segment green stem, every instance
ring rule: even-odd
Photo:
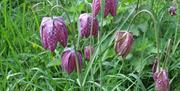
[[[120,27],[117,27],[120,25],[118,25],[111,31],[104,37],[106,38],[104,38],[99,42],[95,53],[94,54],[93,58],[88,65],[88,67],[83,80],[82,85],[83,86],[84,86],[88,75],[93,63],[96,58],[96,57],[98,54],[100,46],[105,40],[119,28],[120,28],[121,29],[128,20],[133,13],[135,9],[134,9],[123,22]]]
[[[80,84],[80,88],[81,86],[81,80],[80,69],[79,62],[79,58],[77,54],[77,49],[76,48],[75,41],[73,41],[74,51],[75,49],[76,61],[75,59],[77,68],[77,74],[80,81],[79,80]],[[58,8],[62,9],[65,13],[70,25],[70,29],[72,30],[72,35],[76,34],[75,33],[75,32],[72,25],[70,18],[67,12],[63,7],[59,5],[54,5],[56,6],[52,7],[51,12],[54,8]],[[76,40],[75,36],[74,35],[74,40]]]
[[[137,12],[139,8],[139,6],[140,0],[137,1],[136,12]]]
[[[173,45],[176,45],[176,42],[178,42],[177,38],[178,32],[179,23],[180,19],[179,20],[180,15],[179,17],[178,15],[180,12],[177,11],[179,10],[177,10],[176,21],[176,26],[174,40]],[[172,53],[173,55],[175,53],[175,49],[177,48],[172,48],[174,49]],[[178,9],[179,9],[179,5],[176,5],[177,8]],[[178,3],[176,0],[175,3]]]
[[[129,31],[130,27],[130,26],[138,15],[142,13],[148,13],[146,14],[150,15],[151,19],[152,18],[154,25],[155,35],[156,41],[156,45],[158,53],[157,52],[158,57],[157,55],[158,60],[160,60],[160,54],[159,50],[161,50],[159,48],[160,44],[158,40],[160,40],[157,38],[159,38],[157,26],[157,22],[155,18],[151,12],[147,10],[142,10],[138,12],[137,11],[136,15],[135,15],[130,23],[128,28],[127,31]]]
[[[168,61],[170,54],[170,53],[172,46],[172,41],[173,40],[169,39],[167,45],[166,53],[165,60],[163,67],[164,69],[167,65]]]

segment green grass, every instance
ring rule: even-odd
[[[158,41],[161,60],[161,66],[163,66],[167,58],[167,64],[165,66],[168,70],[171,88],[171,91],[180,91],[180,79],[179,81],[180,73],[180,8],[180,4],[177,4],[177,16],[170,16],[167,9],[172,5],[172,1],[162,0],[140,0],[138,4],[139,8],[136,8],[138,0],[118,0],[118,13],[116,17],[109,16],[106,18],[102,18],[102,12],[98,16],[100,28],[100,37],[92,40],[92,44],[94,44],[96,51],[89,62],[83,58],[83,68],[81,74],[81,79],[79,79],[76,71],[69,75],[61,70],[60,63],[61,65],[61,54],[64,50],[62,46],[58,46],[54,54],[49,51],[44,49],[40,41],[39,28],[43,16],[63,16],[65,19],[69,34],[68,47],[72,47],[73,40],[78,45],[78,49],[82,51],[85,46],[90,44],[89,39],[82,39],[78,40],[78,30],[77,21],[81,12],[91,12],[91,8],[90,6],[91,0],[14,0],[1,0],[0,3],[0,85],[0,91],[8,90],[12,91],[35,90],[39,91],[44,90],[65,90],[76,91],[80,90],[97,91],[101,90],[106,91],[154,91],[154,83],[151,70],[152,65],[151,65],[157,56],[158,50],[156,44],[155,30],[157,30],[159,36]],[[118,30],[128,30],[134,33],[134,42],[132,50],[125,60],[115,54],[113,45],[114,43],[114,32]],[[142,13],[137,16],[131,24],[131,21],[135,15],[142,10],[146,10],[151,13],[157,23],[154,30],[154,23],[151,17],[147,13]],[[51,9],[57,5],[59,5],[65,9],[70,17],[73,26],[70,25],[65,13],[62,9],[58,8]],[[167,43],[170,38],[172,41],[169,54],[167,52]],[[73,30],[77,34],[71,35]]]

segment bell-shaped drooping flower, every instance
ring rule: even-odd
[[[61,57],[62,61],[62,62],[61,66],[63,70],[67,72],[69,74],[75,70],[77,69],[76,62],[77,59],[79,64],[79,68],[81,71],[82,65],[82,55],[80,51],[79,50],[76,54],[75,51],[72,49],[68,49],[64,51]],[[76,56],[77,53],[77,58]]]
[[[82,37],[87,37],[85,38],[89,37],[91,32],[93,33],[92,34],[95,38],[97,36],[99,28],[98,21],[96,18],[97,17],[94,17],[91,15],[87,13],[83,13],[85,14],[82,14],[79,16],[80,30],[79,30],[81,38]],[[91,26],[92,25],[94,26]],[[92,28],[92,31],[91,30]]]
[[[106,17],[109,13],[113,16],[116,16],[117,7],[118,1],[116,0],[105,0],[104,13],[104,17]],[[101,5],[101,0],[93,0],[92,7],[93,15],[95,15],[95,16],[99,13]]]
[[[40,28],[40,35],[42,43],[44,47],[44,48],[48,49],[47,48],[51,50],[52,52],[54,51],[56,47],[58,42],[60,42],[64,48],[65,47],[66,47],[68,39],[68,32],[64,21],[62,17],[43,17]]]
[[[90,45],[88,47],[87,45],[84,49],[84,51],[85,59],[90,60],[90,55],[91,57],[94,52],[94,48]]]
[[[93,0],[92,5],[92,11],[94,16],[95,16],[99,13],[101,6],[101,0]]]
[[[170,87],[169,82],[168,75],[167,71],[161,68],[161,70],[159,71],[155,71],[157,72],[153,73],[153,78],[155,82],[155,85],[156,91],[169,91]]]
[[[123,57],[124,58],[127,56],[131,49],[133,42],[133,34],[129,32],[125,32],[119,31],[117,33],[116,31],[115,40],[115,50],[118,55]]]
[[[168,10],[171,16],[175,16],[176,14],[176,7],[174,6],[170,6],[169,10]]]

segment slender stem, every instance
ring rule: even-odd
[[[178,27],[180,19],[178,15],[180,12],[179,13],[177,9],[177,14],[175,18],[176,18],[176,26],[174,40],[173,44],[174,46],[176,42],[178,42],[177,36],[178,34]],[[175,53],[175,49],[176,49],[175,47],[172,53],[173,55]],[[179,9],[179,5],[176,5],[176,8]],[[176,0],[173,2],[178,3]]]
[[[155,35],[156,41],[156,45],[158,53],[157,52],[158,57],[157,55],[158,60],[160,60],[160,54],[159,49],[160,51],[159,46],[160,46],[159,39],[157,38],[159,38],[157,26],[157,22],[155,18],[151,12],[147,10],[142,10],[138,12],[137,11],[136,15],[135,15],[130,23],[128,28],[127,31],[129,31],[130,27],[130,26],[138,15],[142,13],[146,13],[150,15],[153,21],[154,25]]]
[[[104,31],[102,30],[103,24],[104,14],[105,0],[101,0],[101,4],[100,2],[101,6],[101,10],[100,14],[101,16],[101,20],[100,31]],[[98,64],[100,69],[99,68],[100,72],[100,76],[99,74],[100,82],[100,91],[102,91],[102,78],[101,80],[102,74],[102,60],[99,60]],[[100,41],[100,33],[98,33],[98,45]],[[101,53],[101,46],[99,50]],[[98,53],[98,55],[99,55],[99,54]]]
[[[93,34],[92,33],[94,25],[94,20],[96,20],[96,18],[94,10],[92,8],[92,12],[91,17],[92,15],[91,23],[90,36],[90,62],[92,59],[92,52],[91,47],[93,47],[92,38],[93,40]],[[91,80],[94,81],[93,69],[92,68],[94,67],[91,67]],[[92,89],[93,87],[93,91],[95,91],[95,87],[93,83]],[[99,34],[99,29],[98,32]],[[94,36],[95,36],[95,35],[94,34]],[[99,36],[99,35],[98,34],[98,36]]]
[[[169,39],[167,45],[166,53],[165,60],[163,67],[164,69],[167,65],[168,61],[170,54],[170,53],[172,46],[172,41],[173,40]]]
[[[81,78],[80,71],[79,58],[77,54],[77,49],[76,48],[75,41],[73,41],[74,50],[75,50],[76,59],[75,62],[76,60],[77,74],[80,81],[80,87],[81,85]],[[51,12],[54,8],[58,8],[62,9],[65,13],[70,25],[70,29],[72,30],[72,35],[76,33],[75,32],[72,25],[70,18],[67,12],[63,7],[59,5],[55,5],[55,6],[51,8]],[[74,35],[74,40],[76,40],[75,36]]]
[[[91,68],[91,80],[94,81],[93,70],[93,68]],[[95,91],[95,88],[94,83],[92,87],[93,91]]]
[[[106,0],[101,0],[100,6],[101,6],[100,10],[101,10],[100,14],[101,16],[101,20],[100,31],[102,31],[103,23],[104,13],[105,1]],[[98,44],[100,41],[100,33],[98,33]]]
[[[137,1],[136,12],[137,12],[139,8],[139,6],[140,0]]]
[[[99,64],[100,72],[100,91],[102,91],[102,64],[101,60]]]
[[[101,20],[100,31],[104,31],[102,29],[103,25],[104,11],[105,4],[105,0],[101,0],[101,4],[100,2],[101,6],[100,4],[101,8],[100,7],[101,11],[100,14],[101,16]],[[101,80],[102,74],[102,61],[101,59],[98,63],[100,70],[100,76],[99,74],[100,82],[100,91],[102,90],[102,78]],[[98,45],[100,41],[100,33],[98,33]],[[101,48],[99,50],[101,53]],[[98,53],[98,55],[99,55],[99,54]]]
[[[88,67],[83,80],[82,85],[83,86],[84,86],[88,75],[93,63],[96,58],[96,57],[98,54],[100,48],[100,44],[101,46],[103,42],[112,34],[116,31],[119,25],[116,26],[116,27],[105,36],[105,38],[104,38],[99,42],[95,53],[94,54],[93,58],[92,59],[88,65]],[[135,9],[133,10],[132,11],[123,22],[120,27],[120,30],[128,20],[133,13]]]

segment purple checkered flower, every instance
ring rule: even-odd
[[[98,20],[94,17],[87,13],[83,13],[85,14],[81,14],[79,17],[80,27],[79,33],[80,31],[80,36],[82,37],[86,37],[86,38],[90,36],[91,29],[91,25],[94,25],[92,27],[92,34],[95,38],[98,34],[99,27],[98,23]],[[92,23],[93,20],[93,24]]]
[[[153,74],[153,78],[155,82],[155,85],[156,91],[169,91],[170,87],[169,82],[168,75],[167,71],[161,68],[161,69],[159,72],[158,70],[154,73]]]
[[[40,33],[41,41],[45,49],[49,49],[53,52],[54,51],[56,47],[58,42],[60,42],[63,47],[66,47],[68,39],[68,31],[64,21],[63,18],[59,17],[43,17],[40,28]]]
[[[129,32],[125,32],[119,31],[117,33],[116,31],[115,40],[115,50],[118,55],[123,57],[124,58],[127,56],[131,49],[133,42],[133,34]]]
[[[77,52],[77,57],[76,59],[76,54],[74,50],[72,49],[69,49],[65,50],[62,54],[61,58],[62,60],[62,64],[61,65],[62,69],[68,73],[69,74],[73,72],[73,71],[77,69],[76,62],[77,58],[78,59],[80,71],[82,67],[82,55],[80,51]]]
[[[104,17],[106,17],[109,13],[113,16],[116,16],[116,14],[118,2],[117,0],[105,0],[104,13]],[[93,0],[92,7],[93,15],[95,15],[95,16],[99,13],[101,6],[101,0]]]

